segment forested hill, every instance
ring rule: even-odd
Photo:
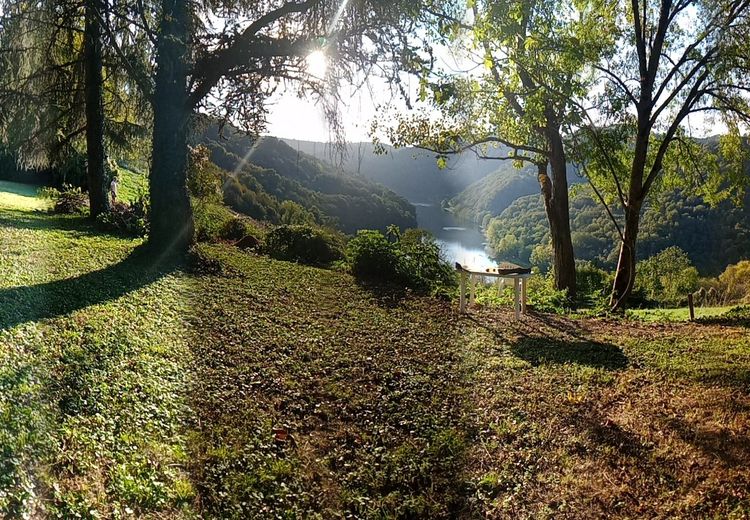
[[[685,251],[703,276],[717,275],[728,265],[750,257],[750,196],[746,197],[744,206],[738,207],[726,202],[712,208],[699,198],[674,193],[662,197],[658,204],[653,204],[645,208],[639,233],[638,258],[648,258],[670,246],[676,245]],[[497,217],[490,220],[487,229],[488,243],[500,258],[528,264],[535,246],[549,243],[548,226],[540,194],[518,198]],[[616,263],[619,243],[615,229],[602,207],[583,188],[571,198],[571,222],[573,243],[577,259],[592,261],[602,267],[613,269]]]
[[[283,141],[273,137],[265,137],[255,140],[241,133],[227,130],[220,136],[216,125],[207,127],[196,140],[211,150],[211,160],[219,167],[229,172],[231,178],[225,185],[225,200],[237,210],[255,217],[273,221],[279,218],[279,206],[284,201],[291,201],[298,204],[314,215],[319,222],[331,225],[352,234],[359,229],[384,229],[392,223],[402,228],[417,227],[415,208],[405,199],[383,186],[357,175],[339,171],[331,165],[292,147]]]
[[[388,146],[384,147],[385,154],[376,154],[374,144],[361,142],[347,144],[347,152],[342,165],[343,170],[357,174],[382,184],[412,202],[427,203],[439,203],[456,195],[472,184],[488,175],[498,167],[498,161],[482,159],[472,152],[449,157],[446,168],[439,167],[434,153],[414,148],[402,148],[398,149]],[[308,141],[286,140],[295,149],[324,161],[339,162],[332,153],[331,145]],[[508,150],[498,149],[490,149],[489,155],[506,155]]]

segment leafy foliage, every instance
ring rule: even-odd
[[[116,202],[110,206],[110,210],[97,216],[97,224],[103,230],[136,237],[145,237],[148,233],[148,202],[145,197],[140,200],[132,203]]]
[[[393,241],[389,241],[381,232],[372,230],[362,230],[348,243],[347,256],[353,273],[360,278],[393,283],[405,286],[421,292],[433,293],[448,290],[456,286],[456,275],[451,265],[443,259],[438,245],[433,236],[426,231],[418,229],[410,229],[401,234],[392,229]]]
[[[661,304],[676,305],[686,300],[688,294],[696,290],[698,286],[698,271],[691,263],[686,253],[676,246],[672,246],[645,260],[639,262],[636,283],[636,290],[641,292],[647,300]]]
[[[272,258],[316,266],[325,266],[344,258],[344,239],[339,233],[306,225],[281,225],[270,231],[266,237],[265,250]]]
[[[78,187],[73,187],[69,185],[64,185],[62,191],[53,191],[49,190],[45,192],[47,196],[54,196],[54,205],[52,211],[58,214],[85,214],[88,210],[89,201],[87,195]]]
[[[713,208],[701,199],[676,192],[670,192],[657,198],[644,209],[639,237],[638,255],[640,259],[648,258],[673,245],[685,251],[701,274],[717,276],[727,265],[750,257],[750,196],[741,208],[726,201]],[[500,215],[490,221],[486,229],[488,242],[498,258],[516,261],[523,264],[531,263],[531,254],[537,246],[545,247],[549,240],[542,199],[538,195],[519,198]],[[577,259],[590,261],[600,268],[612,270],[616,267],[619,238],[614,227],[601,206],[586,188],[574,189],[571,199],[571,223],[573,243]],[[502,241],[507,235],[514,238]]]

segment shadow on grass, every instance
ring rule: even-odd
[[[30,286],[17,287],[0,290],[0,330],[5,330],[26,322],[54,318],[90,306],[113,300],[147,285],[175,270],[185,262],[180,256],[162,256],[146,246],[140,246],[121,262],[77,277]]]
[[[14,210],[3,209],[0,213],[0,227],[5,228],[21,230],[50,230],[73,231],[80,234],[93,235],[99,235],[103,233],[95,229],[94,223],[83,216],[65,215],[56,215],[41,211],[32,212],[28,211]]]
[[[531,311],[521,322],[510,322],[493,326],[472,318],[475,323],[491,333],[501,343],[506,344],[510,343],[510,351],[517,357],[537,366],[553,364],[575,364],[613,371],[626,368],[630,361],[619,346],[592,340],[574,321],[557,316]]]
[[[547,337],[524,337],[512,344],[510,348],[514,355],[536,366],[551,364],[576,364],[613,371],[623,369],[628,366],[628,359],[620,348],[614,345],[600,342],[575,340],[571,341],[559,340]]]

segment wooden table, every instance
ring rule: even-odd
[[[498,279],[498,283],[507,279],[512,279],[514,284],[514,302],[515,318],[520,319],[521,313],[526,313],[527,288],[527,281],[531,276],[531,269],[518,266],[514,264],[504,263],[496,267],[482,269],[472,268],[456,263],[456,269],[460,275],[460,312],[466,312],[467,306],[467,299],[466,295],[467,285],[467,281],[470,286],[469,299],[469,303],[473,304],[475,302],[476,290],[476,282],[481,277],[489,277]]]

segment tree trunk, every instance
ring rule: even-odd
[[[86,0],[85,7],[85,21],[84,50],[86,131],[87,153],[87,176],[90,206],[90,215],[94,218],[100,214],[109,210],[108,180],[105,174],[104,115],[102,94],[103,82],[103,76],[101,28],[99,21],[99,15],[102,9],[101,0]]]
[[[643,200],[632,200],[625,209],[625,224],[618,262],[610,300],[610,310],[615,311],[623,309],[635,285],[636,269],[636,247],[640,218],[640,213]]]
[[[554,259],[554,267],[555,287],[559,290],[566,290],[571,303],[576,297],[576,277],[574,253],[572,244],[570,223],[566,157],[562,137],[559,131],[553,124],[549,124],[546,133],[549,146],[549,164],[552,176],[551,181],[547,172],[547,165],[539,165],[538,176],[543,197],[551,235]]]
[[[180,251],[186,250],[193,241],[194,228],[192,211],[186,183],[188,160],[188,138],[190,119],[190,111],[188,107],[187,73],[188,44],[190,19],[187,2],[183,0],[164,0],[157,52],[157,70],[153,105],[154,113],[153,147],[150,177],[151,217],[150,244],[161,249]]]

